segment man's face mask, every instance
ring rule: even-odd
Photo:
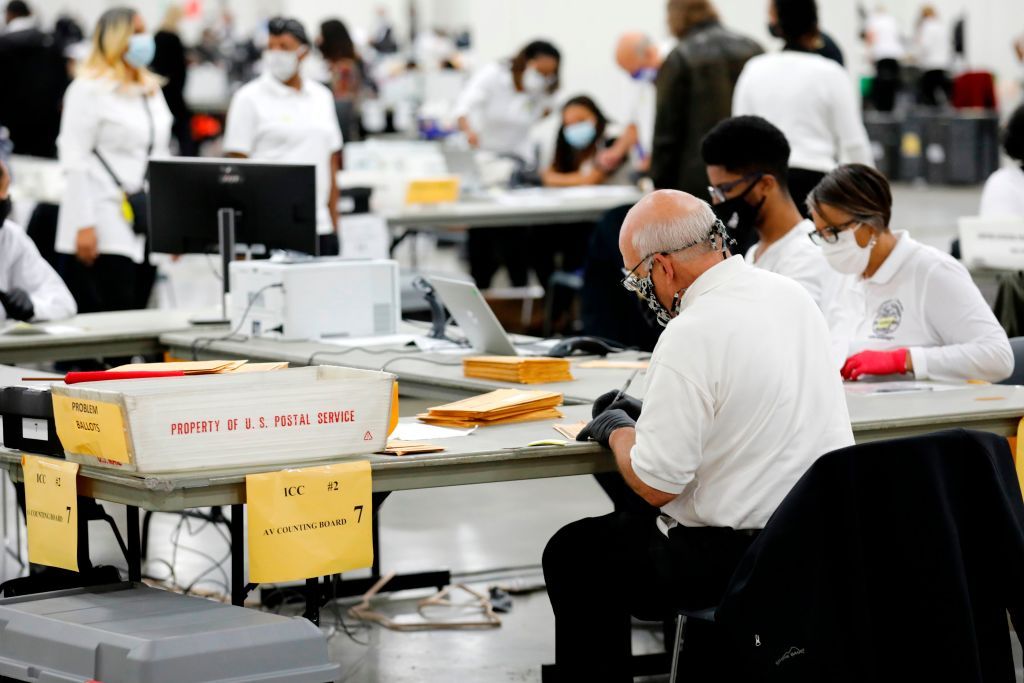
[[[657,297],[655,285],[653,281],[653,258],[658,254],[665,256],[680,252],[698,245],[705,240],[700,240],[675,249],[653,253],[644,258],[631,270],[626,272],[621,284],[626,290],[634,293],[642,300],[646,301],[649,308],[655,315],[659,324],[664,328],[674,318],[679,315],[682,299],[688,289],[684,288],[674,292],[670,305],[667,309]],[[708,238],[713,250],[721,249],[722,253],[726,255],[728,238],[725,227],[719,219],[713,227]],[[639,278],[636,271],[647,263],[647,275]]]
[[[760,213],[767,197],[762,197],[757,204],[753,205],[746,201],[746,197],[762,178],[764,173],[755,173],[743,177],[735,181],[718,186],[709,187],[709,192],[713,201],[719,202],[712,204],[712,209],[716,215],[725,225],[732,237],[740,242],[746,242],[748,237],[755,231]],[[741,194],[729,199],[725,199],[725,193],[744,181],[749,181],[748,185]]]
[[[10,215],[12,211],[12,201],[9,195],[0,200],[0,227],[2,227],[3,223]]]

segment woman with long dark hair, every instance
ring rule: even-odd
[[[562,107],[562,124],[558,132],[552,165],[543,173],[542,180],[546,186],[563,187],[600,184],[607,178],[608,172],[596,162],[598,153],[607,146],[605,136],[608,120],[594,101],[589,96],[576,96],[567,101]]]
[[[320,35],[317,41],[317,46],[330,72],[331,79],[328,85],[334,96],[340,125],[345,141],[357,141],[363,138],[361,126],[361,103],[364,99],[376,96],[377,88],[369,73],[366,65],[359,54],[345,24],[338,19],[330,19],[320,24]]]
[[[560,51],[549,42],[538,40],[525,45],[512,59],[486,64],[473,75],[458,98],[453,114],[459,129],[466,137],[471,147],[518,158],[525,163],[533,162],[528,137],[533,126],[550,112],[553,106],[552,97],[559,87]],[[492,228],[485,230],[471,230],[467,238],[471,273],[480,289],[489,288],[494,275],[503,263],[507,266],[512,286],[525,287],[528,281],[528,261],[527,246],[516,228]]]

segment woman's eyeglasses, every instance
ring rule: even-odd
[[[833,244],[837,243],[841,232],[848,229],[855,224],[862,222],[857,219],[851,219],[851,220],[836,226],[826,226],[820,229],[816,229],[807,234],[813,244],[819,246],[826,244]]]

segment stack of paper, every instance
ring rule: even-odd
[[[569,361],[563,358],[502,356],[476,356],[463,359],[464,376],[471,377],[527,384],[545,383],[572,380]]]
[[[430,409],[428,413],[416,416],[422,421],[435,425],[463,428],[549,419],[555,419],[563,417],[562,413],[554,408],[562,404],[562,394],[553,392],[512,389],[503,389]]]
[[[244,372],[261,372],[287,369],[288,362],[254,363],[249,363],[245,360],[216,360],[214,361],[181,361],[157,363],[135,363],[120,366],[112,369],[113,372],[178,371],[188,375],[225,374]]]

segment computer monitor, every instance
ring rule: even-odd
[[[261,245],[268,250],[277,249],[318,255],[318,239],[316,227],[316,206],[315,169],[313,165],[260,162],[242,159],[218,158],[154,158],[149,161],[149,248],[152,252],[178,254],[220,252],[223,268],[224,294],[230,291],[228,263],[234,259],[236,244]]]
[[[316,255],[318,244],[316,225],[315,172],[313,165],[257,162],[243,159],[213,158],[153,159],[148,163],[149,199],[150,251],[176,254],[193,253],[208,253],[220,246],[218,211],[232,208],[235,227],[235,242]]]

